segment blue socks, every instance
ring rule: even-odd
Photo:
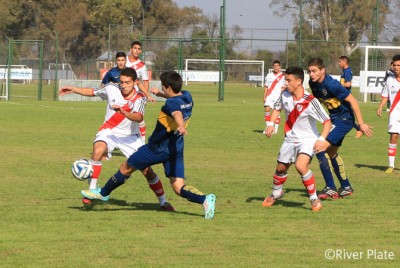
[[[333,176],[331,171],[330,160],[329,158],[325,156],[325,151],[321,152],[316,154],[316,155],[318,159],[320,168],[321,171],[327,187],[331,188],[331,189],[336,191],[337,189],[335,185]]]
[[[350,183],[346,175],[344,167],[344,163],[341,157],[337,154],[336,156],[331,159],[332,166],[337,177],[341,185],[341,188],[344,188],[350,186]]]
[[[203,204],[206,198],[206,196],[201,192],[197,189],[195,187],[191,186],[184,185],[180,190],[180,196],[187,199],[188,201],[200,204]]]
[[[120,170],[118,170],[107,182],[103,188],[101,189],[100,193],[102,196],[106,196],[110,195],[110,193],[118,187],[126,182],[126,180],[131,176],[129,175],[125,175],[120,172]]]

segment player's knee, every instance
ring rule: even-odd
[[[125,175],[131,175],[135,170],[134,168],[128,165],[127,161],[125,161],[125,163],[124,161],[120,167],[120,172]]]

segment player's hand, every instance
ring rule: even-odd
[[[380,118],[382,114],[382,109],[380,106],[377,111],[377,114]]]
[[[325,141],[317,140],[314,145],[313,149],[315,153],[317,153],[321,152],[326,151],[330,144],[329,142]]]
[[[178,127],[177,130],[180,135],[184,135],[188,134],[188,133],[185,127]]]
[[[266,128],[263,133],[269,138],[271,138],[274,133],[275,129],[275,127],[273,126],[270,126],[266,127]]]
[[[117,112],[123,114],[123,110],[121,106],[115,104],[111,106],[112,109]]]
[[[59,95],[62,96],[66,94],[72,93],[73,91],[73,87],[64,87],[59,90]]]
[[[158,96],[158,95],[160,92],[160,90],[156,87],[154,87],[150,89],[150,92],[157,96]]]
[[[360,129],[367,137],[371,137],[373,134],[372,127],[364,123],[360,124]]]
[[[153,103],[156,103],[156,101],[150,94],[148,100]]]

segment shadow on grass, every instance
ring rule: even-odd
[[[194,213],[179,211],[172,212],[168,211],[162,211],[159,204],[153,203],[126,202],[125,200],[120,200],[111,198],[106,202],[98,200],[92,200],[92,203],[90,205],[74,206],[75,207],[70,206],[69,208],[72,209],[86,211],[117,211],[125,210],[140,211],[156,211],[166,213],[172,213],[188,215],[193,216],[204,217],[204,215]],[[115,207],[110,207],[110,205],[113,206]]]
[[[258,133],[263,133],[264,130],[253,130],[253,132]]]
[[[354,165],[358,168],[366,168],[364,167],[377,170],[384,171],[387,169],[387,166],[370,165],[367,164],[356,164]],[[394,170],[400,170],[396,168],[395,168]]]

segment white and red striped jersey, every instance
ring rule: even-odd
[[[281,72],[280,72],[276,74],[272,72],[265,77],[265,87],[267,87],[268,88],[266,100],[264,104],[264,106],[274,107],[273,106],[274,104],[278,99],[281,93],[282,89],[285,85],[285,75]]]
[[[106,108],[105,120],[99,130],[106,129],[111,129],[114,135],[127,136],[138,134],[140,134],[138,122],[132,121],[127,118],[123,115],[117,112],[112,109],[112,105],[117,105],[122,106],[124,110],[132,113],[136,112],[144,115],[145,108],[146,102],[146,97],[140,92],[138,92],[129,99],[124,98],[119,88],[118,84],[109,83],[105,86],[100,88],[94,89],[93,93],[95,96],[99,96],[102,100],[107,100],[108,104]]]
[[[148,81],[149,79],[147,69],[145,64],[142,60],[138,59],[137,61],[133,62],[130,61],[128,55],[126,58],[126,67],[129,67],[134,69],[137,73],[138,79],[141,81]]]
[[[285,137],[285,141],[290,142],[303,142],[306,140],[315,140],[320,136],[316,126],[316,121],[323,123],[330,121],[330,118],[318,100],[312,95],[305,90],[302,97],[298,100],[295,100],[292,94],[286,90],[284,90],[275,104],[274,109],[279,110],[284,110],[286,114],[286,120],[284,128]]]
[[[400,83],[395,77],[389,76],[386,81],[386,85],[382,91],[381,96],[384,97],[389,98],[390,103],[391,105],[390,109],[389,116],[390,117],[400,118]]]

